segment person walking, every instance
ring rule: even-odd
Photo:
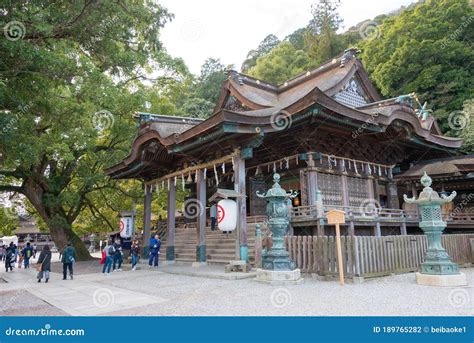
[[[113,271],[122,271],[121,266],[123,261],[123,257],[122,246],[120,241],[121,240],[117,238],[115,241],[114,246],[115,251],[113,257]]]
[[[7,249],[6,248],[6,253],[5,264],[6,272],[8,272],[8,270],[13,271],[13,266],[15,262],[16,258],[15,249],[16,247],[13,242],[10,242],[10,243]]]
[[[1,246],[0,244],[0,262],[3,261],[4,261],[6,254],[6,246],[2,244]]]
[[[138,240],[134,240],[131,247],[131,254],[132,270],[136,270],[136,266],[138,262],[140,254],[140,248]]]
[[[32,247],[33,249],[33,258],[36,258],[37,250],[37,245],[34,243]]]
[[[40,254],[37,262],[38,276],[37,274],[38,283],[40,283],[44,275],[45,279],[45,283],[48,283],[49,279],[49,275],[51,270],[51,258],[52,256],[50,248],[48,244],[46,244]]]
[[[216,202],[212,201],[211,203],[210,210],[211,226],[211,230],[215,232],[217,220],[217,206]]]
[[[115,249],[113,245],[107,240],[103,251],[105,252],[105,261],[103,265],[103,266],[102,272],[104,275],[107,268],[107,274],[105,275],[109,275],[112,265],[113,261],[113,257],[115,253]]]
[[[149,243],[150,248],[149,261],[149,269],[153,268],[152,267],[152,263],[155,268],[158,268],[160,250],[161,242],[158,234],[155,234],[154,237],[151,237]]]
[[[21,253],[21,254],[23,257],[24,268],[26,269],[29,268],[30,264],[30,259],[33,255],[33,249],[31,246],[30,242],[27,242],[26,246],[23,249]]]
[[[73,277],[73,263],[75,262],[76,256],[75,250],[72,246],[71,242],[68,242],[67,246],[64,250],[63,249],[61,262],[63,263],[63,280],[67,280],[67,271],[69,268],[69,273],[72,281]]]

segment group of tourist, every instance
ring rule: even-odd
[[[26,269],[30,267],[30,259],[35,258],[37,250],[36,249],[36,245],[32,245],[28,241],[23,248],[17,246],[14,242],[10,242],[8,246],[4,245],[0,246],[0,261],[5,261],[5,267],[7,272],[13,270],[14,264],[18,262],[18,268],[24,267]]]
[[[30,268],[30,260],[36,258],[37,251],[37,247],[29,242],[21,249],[12,241],[8,246],[2,246],[1,253],[2,251],[2,258],[5,262],[5,266],[6,272],[12,272],[16,262],[19,270],[23,265],[25,269]],[[46,284],[49,280],[49,274],[51,270],[51,263],[52,255],[50,246],[46,243],[43,247],[36,263],[36,268],[38,272],[37,277],[39,284],[44,277]],[[69,242],[66,247],[62,252],[61,257],[61,261],[63,264],[63,280],[67,279],[68,270],[69,272],[70,278],[73,279],[73,265],[76,257],[75,250],[70,242]]]
[[[102,266],[102,273],[106,275],[110,274],[111,270],[114,272],[117,271],[122,271],[121,267],[123,262],[123,251],[121,242],[119,238],[118,238],[113,241],[111,240],[106,241],[105,247],[102,251],[102,257],[100,263]],[[158,267],[161,243],[159,235],[157,234],[150,238],[149,245],[149,269]],[[132,241],[130,249],[131,266],[133,271],[135,271],[140,257],[141,248],[138,240],[136,239]]]
[[[2,246],[0,251],[2,258],[5,262],[6,271],[12,272],[15,264],[18,258],[18,269],[23,264],[25,269],[30,268],[30,259],[36,257],[36,245],[32,246],[29,241],[21,250],[12,242],[7,246]],[[123,255],[123,249],[120,239],[116,239],[113,241],[107,241],[102,253],[102,258],[100,262],[103,266],[102,273],[108,275],[112,269],[114,271],[122,271]],[[46,284],[49,281],[51,269],[52,254],[50,246],[46,243],[43,247],[36,262],[37,276],[38,284],[44,279]],[[65,248],[60,253],[60,257],[63,267],[63,280],[67,280],[68,273],[72,281],[73,277],[73,268],[76,258],[76,252],[70,241]],[[149,241],[149,256],[148,261],[149,269],[153,268],[158,268],[161,243],[159,235],[155,234]],[[130,253],[132,271],[136,270],[140,255],[141,250],[139,242],[136,238],[131,244]]]

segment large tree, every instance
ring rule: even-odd
[[[314,66],[318,65],[333,57],[339,53],[342,49],[340,41],[338,39],[336,31],[338,30],[342,22],[342,20],[338,14],[337,10],[340,4],[340,0],[320,0],[312,6],[311,11],[313,17],[308,26],[305,37],[305,49],[311,59],[313,67]]]
[[[362,58],[365,66],[384,96],[395,96],[416,91],[423,102],[428,101],[429,108],[433,109],[436,117],[440,118],[443,130],[454,135],[459,135],[460,131],[457,126],[449,122],[449,118],[455,118],[452,112],[462,110],[464,102],[474,96],[474,80],[472,72],[474,68],[474,52],[472,48],[472,42],[474,38],[474,10],[467,0],[428,0],[420,3],[402,12],[398,16],[388,17],[376,28],[377,34],[371,39],[364,41]]]
[[[104,177],[103,168],[117,162],[127,151],[136,127],[130,113],[142,109],[147,96],[141,81],[154,70],[160,71],[155,83],[165,82],[184,69],[182,61],[172,59],[166,53],[159,41],[160,28],[173,17],[162,6],[150,1],[104,1],[94,0],[49,2],[45,0],[32,1],[20,0],[13,2],[4,2],[0,9],[0,26],[4,28],[5,37],[0,38],[0,150],[3,162],[0,168],[0,192],[23,193],[49,229],[55,244],[62,249],[70,240],[76,248],[80,259],[88,258],[89,254],[73,229],[73,225],[84,209],[100,214],[94,201],[95,194],[106,189],[120,193],[118,185]]]

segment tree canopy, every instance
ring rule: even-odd
[[[71,226],[85,209],[96,213],[99,192],[113,192],[118,199],[124,195],[117,183],[106,178],[103,169],[122,158],[128,149],[135,130],[135,125],[131,116],[133,112],[144,108],[147,93],[141,82],[153,69],[161,71],[159,77],[152,81],[156,84],[178,77],[186,68],[181,60],[170,58],[158,39],[160,30],[172,17],[164,8],[154,2],[142,1],[121,3],[78,1],[53,5],[48,1],[19,1],[6,3],[2,7],[1,27],[6,27],[7,39],[0,40],[0,105],[0,152],[4,158],[0,171],[0,192],[23,193],[48,228],[56,244],[61,248],[70,240],[75,245],[80,258],[87,258],[89,254]],[[128,197],[116,201],[126,204]]]

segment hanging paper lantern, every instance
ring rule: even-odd
[[[217,207],[217,216],[218,228],[222,231],[231,231],[235,230],[237,223],[237,205],[236,201],[229,199],[223,199],[218,202]]]
[[[225,168],[225,163],[222,163],[222,173],[225,174],[226,173]]]
[[[207,177],[207,168],[204,168],[203,177],[205,180]]]

